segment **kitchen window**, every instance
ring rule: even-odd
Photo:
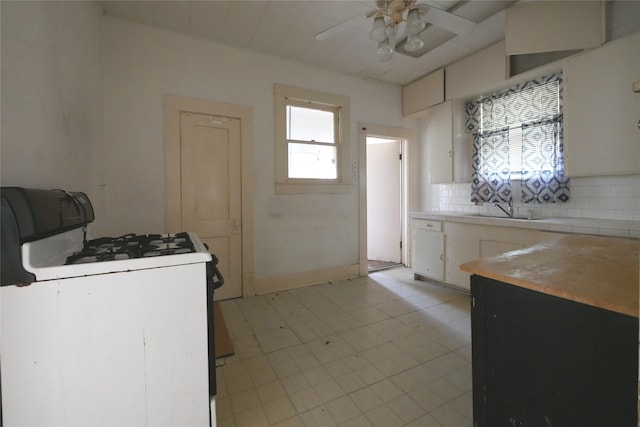
[[[513,180],[520,181],[521,201],[527,203],[567,202],[569,198],[569,179],[564,176],[562,117],[562,74],[558,73],[526,82],[514,87],[486,96],[478,101],[467,104],[467,130],[474,134],[473,152],[472,195],[471,201],[478,203],[489,202],[513,202]]]
[[[276,184],[276,193],[341,193],[350,191],[350,153],[348,129],[349,119],[349,101],[347,97],[276,84],[275,89]]]

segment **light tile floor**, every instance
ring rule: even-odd
[[[220,305],[237,354],[222,361],[217,369],[217,421],[219,427],[288,426],[373,426],[468,427],[472,425],[470,314],[469,296],[429,282],[415,281],[409,268],[398,268],[374,273],[365,277],[241,299],[222,301]]]

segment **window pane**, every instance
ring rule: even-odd
[[[521,127],[511,128],[509,134],[509,156],[511,173],[512,179],[520,179],[521,175],[522,167],[522,131]]]
[[[289,161],[288,174],[288,178],[325,179],[337,179],[337,150],[336,146],[312,144],[294,143],[288,143],[288,157]]]
[[[306,108],[288,105],[287,108],[287,140],[312,141],[330,143],[335,143],[334,116],[334,112],[310,108]]]

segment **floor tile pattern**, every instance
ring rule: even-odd
[[[236,351],[235,355],[219,362],[217,369],[217,421],[219,427],[300,426],[371,426],[470,427],[472,423],[470,312],[469,296],[433,283],[414,280],[410,269],[398,268],[373,273],[368,276],[253,297],[223,301],[220,305]]]

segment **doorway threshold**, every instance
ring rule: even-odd
[[[402,264],[396,262],[388,261],[368,260],[368,272],[372,272],[377,271],[384,270],[397,267],[402,266]]]

